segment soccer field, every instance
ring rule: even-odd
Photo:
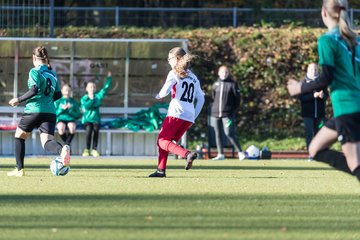
[[[318,239],[360,239],[360,185],[355,178],[333,170],[320,163],[297,160],[243,161],[234,160],[216,161],[199,160],[195,162],[194,169],[185,172],[183,160],[170,160],[166,179],[150,179],[146,177],[156,169],[156,160],[108,158],[95,159],[91,158],[73,158],[71,171],[66,177],[53,177],[49,169],[50,158],[26,158],[26,176],[22,178],[8,178],[5,173],[15,164],[13,158],[2,158],[0,162],[0,239],[88,239],[211,239]]]

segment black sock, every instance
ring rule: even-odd
[[[315,160],[326,163],[335,168],[339,170],[347,173],[352,174],[352,173],[347,164],[347,162],[344,154],[340,152],[328,149],[324,150],[323,150],[317,153],[314,157]]]
[[[67,138],[67,134],[65,133],[61,135],[59,134],[60,137],[64,144],[65,143],[66,143]]]
[[[58,154],[60,155],[62,147],[63,146],[56,141],[54,140],[49,140],[45,143],[44,148],[45,150],[52,153]]]
[[[358,167],[354,170],[353,175],[356,176],[359,181],[360,181],[360,166]]]
[[[25,140],[20,138],[15,138],[15,153],[17,169],[20,170],[24,168],[24,164],[25,148]]]
[[[72,140],[74,136],[74,134],[69,133],[67,136],[65,143],[68,145],[70,145]]]

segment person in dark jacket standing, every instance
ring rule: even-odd
[[[316,89],[312,92],[301,94],[299,98],[301,102],[301,112],[304,122],[305,128],[306,142],[306,146],[308,150],[310,143],[312,139],[318,131],[323,125],[325,120],[325,110],[326,100],[328,96],[326,88],[320,88]],[[307,74],[304,80],[306,82],[310,82],[315,80],[318,76],[318,67],[316,63],[309,63],[307,70]]]
[[[212,90],[212,94],[213,102],[211,110],[211,116],[215,124],[214,129],[215,127],[216,142],[218,154],[213,160],[221,160],[225,159],[221,137],[221,123],[224,130],[226,136],[234,147],[238,153],[239,160],[245,159],[245,155],[242,151],[236,132],[235,125],[235,120],[236,110],[240,104],[240,91],[238,86],[236,82],[231,78],[229,68],[223,65],[219,68],[218,72],[219,80],[213,84]]]

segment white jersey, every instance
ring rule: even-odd
[[[172,69],[168,75],[165,83],[160,91],[156,97],[158,99],[166,97],[171,91],[172,95],[172,99],[170,103],[168,111],[167,116],[174,117],[187,121],[194,123],[201,110],[204,103],[204,94],[200,87],[200,83],[196,76],[189,70],[187,70],[187,77],[182,79],[176,75]],[[196,107],[194,104],[196,98]]]

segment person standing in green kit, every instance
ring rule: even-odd
[[[105,84],[103,88],[99,92],[95,92],[96,90],[96,84],[91,81],[86,83],[86,91],[88,93],[84,95],[81,99],[81,109],[83,113],[82,119],[82,123],[85,127],[86,133],[86,147],[83,152],[81,156],[90,156],[97,157],[101,155],[97,150],[98,141],[99,133],[101,118],[100,113],[100,109],[99,109],[102,104],[103,99],[107,93],[111,85],[112,81],[112,76],[111,72],[108,72]],[[91,142],[91,137],[93,141],[92,149],[90,152]]]

